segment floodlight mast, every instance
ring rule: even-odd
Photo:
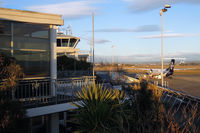
[[[93,46],[92,50],[93,54],[93,87],[95,87],[95,73],[94,69],[95,65],[94,50],[94,12],[92,12],[92,34],[93,32],[92,36],[92,40]]]
[[[160,10],[161,22],[161,28],[162,26],[161,31],[161,84],[163,88],[164,79],[163,76],[163,12],[167,12],[167,8],[171,8],[171,5],[165,4],[163,9]]]

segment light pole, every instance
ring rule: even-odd
[[[113,71],[114,67],[113,69],[114,65],[114,45],[112,45],[112,74],[114,70]]]
[[[94,69],[95,65],[94,52],[94,12],[92,12],[92,34],[93,32],[92,36],[92,40],[93,46],[92,50],[93,54],[93,88],[95,85],[95,73]]]
[[[163,9],[160,10],[161,20],[161,85],[163,86],[164,79],[163,76],[163,13],[167,11],[167,8],[171,8],[171,6],[167,4],[166,4]]]

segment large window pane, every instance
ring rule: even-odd
[[[9,57],[10,55],[11,57],[11,51],[9,50],[4,50],[0,49],[0,53],[1,53]]]
[[[61,47],[61,39],[57,39],[57,47]]]
[[[47,25],[38,25],[23,23],[15,23],[14,26],[14,49],[36,49],[45,50],[49,50],[49,26]]]
[[[68,44],[68,39],[62,39],[62,47],[69,47]]]
[[[0,20],[0,35],[11,35],[11,22],[10,21],[6,21]]]
[[[4,21],[0,20],[0,49],[3,50],[10,50],[11,46],[11,23],[8,21]]]
[[[71,37],[69,47],[73,47],[75,43],[77,40],[76,39],[72,39]]]
[[[43,52],[31,51],[27,51],[15,50],[14,53],[14,55],[17,61],[17,63],[21,65],[25,74],[26,74],[26,77],[47,77],[51,74],[49,74],[50,70],[49,63],[49,52]]]
[[[14,34],[13,38],[14,46],[14,57],[16,58],[17,62],[17,63],[21,65],[25,73],[26,77],[46,77],[50,75],[50,57],[49,59],[50,54],[50,50],[49,31],[49,25],[27,24],[29,23],[16,23],[18,22],[14,23]]]

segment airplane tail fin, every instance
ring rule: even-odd
[[[171,59],[171,61],[168,68],[165,70],[166,77],[171,76],[169,75],[173,75],[174,71],[175,59]]]

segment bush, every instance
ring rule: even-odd
[[[165,132],[167,133],[178,132],[176,133],[190,132],[195,133],[199,132],[199,119],[200,113],[198,113],[198,109],[193,107],[190,108],[192,109],[186,109],[186,107],[182,107],[177,112],[177,107],[171,107],[166,103],[167,104],[162,103],[161,99],[162,95],[162,90],[158,90],[157,86],[151,84],[147,81],[143,80],[141,80],[140,84],[137,84],[133,87],[129,87],[126,91],[131,98],[129,101],[132,104],[129,104],[128,108],[131,109],[129,120],[130,130],[128,131],[132,132],[136,132],[161,133]]]
[[[24,75],[20,66],[16,64],[16,62],[14,58],[10,57],[8,57],[0,53],[0,84],[1,82],[0,87],[0,91],[6,91],[10,89],[11,89],[16,86],[18,78],[23,77],[23,75]]]
[[[12,92],[13,91],[16,89],[17,81],[19,78],[23,76],[23,72],[21,70],[20,66],[16,64],[16,62],[14,58],[9,57],[5,56],[2,54],[0,54],[0,132],[3,133],[23,132],[26,132],[27,126],[23,127],[25,122],[25,120],[23,119],[25,112],[25,111],[21,109],[21,105],[19,102],[11,100],[13,95]]]
[[[77,95],[81,102],[75,103],[78,108],[77,113],[75,116],[75,120],[78,125],[81,132],[96,132],[100,133],[113,132],[123,131],[123,113],[121,101],[124,97],[124,96],[123,92],[118,91],[104,88],[103,87],[102,85],[94,86],[94,87],[90,86],[85,88],[80,89],[82,90],[77,93]]]
[[[77,95],[81,102],[75,103],[78,108],[76,111],[75,120],[74,120],[79,126],[80,132],[93,132],[102,133],[106,132],[125,133],[130,133],[134,132],[139,133],[172,133],[174,132],[181,133],[185,132],[198,133],[200,129],[199,125],[200,113],[199,114],[198,109],[193,106],[189,108],[183,106],[177,111],[177,106],[171,107],[166,103],[161,102],[162,94],[162,90],[158,89],[158,87],[149,83],[149,82],[145,80],[140,80],[142,81],[138,84],[124,88],[124,93],[117,90],[107,89],[100,86],[82,88],[82,90],[77,93]],[[126,92],[127,97],[123,96]]]

